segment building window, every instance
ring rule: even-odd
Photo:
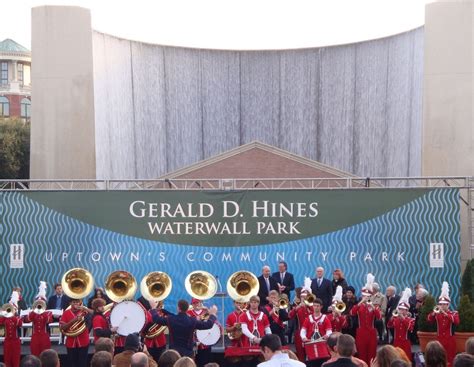
[[[8,63],[6,62],[1,62],[0,77],[0,85],[4,85],[8,84]]]
[[[18,80],[21,86],[22,85],[24,84],[24,68],[23,70],[24,65],[20,63],[18,65]]]
[[[30,119],[31,115],[31,101],[27,98],[23,98],[21,101],[21,117],[25,119]]]
[[[9,115],[9,100],[5,97],[4,96],[0,96],[0,116],[3,117],[8,117]]]

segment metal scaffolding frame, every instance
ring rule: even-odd
[[[332,190],[351,189],[403,189],[426,188],[455,188],[467,190],[467,198],[461,197],[461,200],[467,205],[471,258],[474,251],[474,177],[453,176],[445,177],[433,176],[431,177],[351,177],[329,178],[285,178],[211,179],[157,179],[135,180],[95,180],[81,179],[59,180],[0,180],[0,192],[15,191],[153,191],[180,190],[201,191],[242,190],[303,190],[326,189]]]

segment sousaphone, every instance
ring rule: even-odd
[[[161,307],[164,299],[168,297],[172,289],[172,281],[168,274],[164,272],[156,271],[147,274],[142,280],[140,284],[140,290],[143,297],[150,302],[158,302]],[[145,334],[145,338],[152,339],[161,334],[165,331],[167,327],[159,324],[153,323],[148,329]]]
[[[94,286],[94,279],[91,273],[85,269],[81,268],[72,268],[63,275],[61,283],[62,288],[65,294],[72,299],[77,299],[81,300],[91,292]],[[87,327],[83,316],[82,319],[75,322],[66,330],[62,330],[63,334],[70,337],[74,337],[80,335]]]

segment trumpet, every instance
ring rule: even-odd
[[[313,305],[316,300],[316,296],[314,294],[310,293],[303,301],[305,305],[309,307],[313,306]]]
[[[440,307],[439,306],[435,306],[433,310],[434,313],[437,314],[441,312],[442,311]]]
[[[342,314],[346,309],[346,304],[344,303],[345,302],[339,301],[334,305],[334,309],[337,313]]]
[[[16,312],[16,311],[15,307],[11,304],[9,303],[7,303],[3,305],[1,309],[2,313],[2,316],[6,318],[10,318],[14,316]]]
[[[398,309],[396,309],[396,310],[392,312],[392,317],[399,317],[400,315]]]

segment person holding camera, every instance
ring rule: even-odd
[[[150,367],[157,367],[157,363],[155,361],[148,352],[146,346],[141,343],[138,333],[133,333],[126,336],[125,342],[124,351],[116,355],[113,360],[113,365],[116,367],[129,367],[131,364],[132,357],[135,353],[142,352],[147,355]]]

